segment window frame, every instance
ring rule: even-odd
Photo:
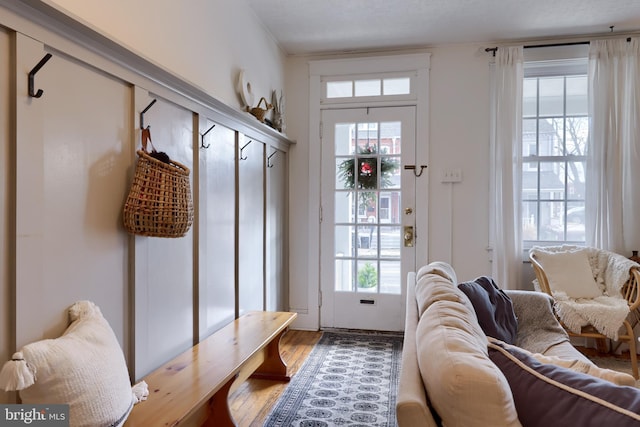
[[[417,72],[387,72],[385,73],[357,74],[330,76],[323,76],[321,79],[321,94],[320,103],[323,105],[331,105],[358,102],[365,103],[375,101],[398,101],[409,100],[414,101],[418,99],[417,92]],[[400,78],[409,78],[409,92],[405,94],[384,95],[384,80],[392,80]],[[356,96],[356,83],[371,80],[376,80],[380,82],[380,94],[368,96]],[[342,97],[328,97],[327,92],[327,83],[342,82],[351,83],[351,95]]]
[[[585,114],[567,114],[567,78],[574,76],[584,76],[588,79],[588,46],[578,46],[570,48],[547,48],[533,49],[525,54],[523,86],[527,79],[536,79],[536,108],[535,115],[525,115],[524,100],[523,96],[522,139],[521,144],[523,151],[526,143],[525,134],[527,128],[525,124],[527,120],[535,120],[535,140],[530,142],[531,145],[535,144],[535,149],[528,154],[522,153],[520,171],[523,184],[521,188],[521,218],[520,222],[523,249],[527,252],[532,246],[548,244],[557,245],[568,243],[573,244],[584,244],[584,240],[568,240],[567,214],[570,209],[581,206],[586,210],[586,201],[584,191],[580,198],[576,198],[569,194],[568,165],[572,162],[578,162],[582,164],[582,175],[586,177],[586,151],[580,155],[572,154],[567,152],[567,141],[566,128],[563,127],[562,143],[562,155],[540,155],[540,121],[547,119],[560,119],[564,127],[570,118],[587,119],[586,128],[588,133],[589,123],[588,105]],[[540,79],[563,76],[562,114],[540,115]],[[562,208],[562,240],[542,240],[540,235],[541,229],[541,207],[543,203],[552,203],[560,201]],[[541,194],[541,172],[545,164],[557,163],[559,168],[563,168],[562,188],[561,192],[563,197],[558,199],[551,196],[545,197]],[[536,198],[525,198],[524,178],[526,164],[532,164],[532,170],[536,172]],[[524,208],[527,203],[533,204],[535,208],[535,239],[525,239],[525,224],[530,210]]]

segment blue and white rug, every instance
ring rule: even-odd
[[[301,368],[294,376],[268,417],[264,425],[270,427],[288,426],[301,427],[356,426],[379,427],[396,427],[395,409],[402,348],[402,335],[396,334],[344,331],[331,331],[324,333]]]

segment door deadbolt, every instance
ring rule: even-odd
[[[413,247],[414,245],[414,230],[413,226],[404,226],[404,246],[407,247]]]

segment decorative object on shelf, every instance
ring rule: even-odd
[[[279,97],[274,89],[272,93],[272,102],[274,111],[272,120],[274,128],[281,132],[285,132],[284,109],[284,98],[281,90]]]
[[[378,172],[377,163],[380,158],[380,186],[385,187],[391,185],[391,177],[398,167],[398,162],[392,158],[386,157],[376,157],[377,152],[374,146],[368,145],[359,149],[359,155],[354,158],[347,159],[341,162],[338,167],[338,178],[342,181],[344,188],[351,189],[355,188],[355,163],[357,160],[357,168],[358,174],[357,185],[357,189],[374,190],[378,188],[377,176]]]
[[[175,238],[185,236],[193,222],[193,208],[189,178],[190,170],[185,166],[171,159],[164,153],[156,151],[151,140],[149,127],[142,129],[142,149],[137,152],[138,156],[132,184],[124,206],[123,218],[124,226],[129,233],[146,236]],[[147,149],[147,144],[151,145],[151,153]]]
[[[254,101],[254,97],[250,81],[247,78],[247,74],[245,70],[241,70],[238,77],[237,90],[244,104],[243,107],[251,107]]]
[[[257,118],[260,122],[264,123],[267,111],[273,108],[272,104],[268,103],[264,97],[261,98],[256,107],[250,108],[248,106],[245,110]],[[265,109],[260,107],[263,101],[265,105]]]

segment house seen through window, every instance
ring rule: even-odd
[[[522,161],[522,237],[525,248],[538,244],[563,242],[572,243],[585,243],[585,175],[587,143],[589,128],[587,58],[576,61],[550,61],[543,63],[526,63],[523,86]]]

